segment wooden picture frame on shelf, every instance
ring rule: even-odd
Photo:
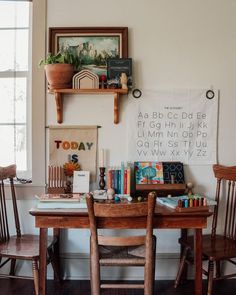
[[[128,58],[128,27],[49,27],[49,52],[54,54],[61,50],[68,47],[79,56],[81,67],[80,69],[87,69],[91,70],[98,75],[107,75],[107,58]]]

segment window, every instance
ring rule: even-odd
[[[18,176],[27,178],[31,177],[31,103],[31,62],[29,62],[31,59],[31,7],[32,3],[27,1],[0,1],[0,38],[1,42],[0,51],[0,132],[1,139],[0,150],[0,166],[5,166],[15,163],[17,166],[17,172]]]

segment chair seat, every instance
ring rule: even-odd
[[[203,242],[202,240],[203,249],[202,251],[203,255],[209,257],[210,260],[216,260],[229,259],[235,257],[236,249],[236,241],[231,240],[233,239],[228,239],[223,236],[219,235],[216,235],[214,239],[211,239],[211,235],[203,235]],[[180,239],[179,242],[186,247],[190,247],[193,249],[194,244],[194,240],[193,236],[190,236],[185,240]]]
[[[39,236],[35,235],[22,235],[21,237],[13,236],[7,241],[5,242],[0,242],[0,256],[4,257],[17,258],[22,258],[31,260],[32,258],[36,258],[36,260],[39,256]],[[49,237],[48,240],[48,247],[52,246],[56,241],[53,237]]]
[[[138,246],[134,246],[130,247],[126,246],[101,246],[100,244],[99,249],[99,254],[100,258],[99,261],[101,265],[134,265],[141,266],[145,265],[145,249],[144,245]]]

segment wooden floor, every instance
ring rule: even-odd
[[[90,295],[90,281],[74,281],[63,281],[61,285],[52,281],[48,281],[48,285],[47,294],[54,295]],[[0,279],[0,295],[34,295],[33,282],[29,280],[9,279]],[[156,281],[155,286],[155,294],[160,295],[194,295],[194,283],[191,281],[186,282],[185,284],[181,286],[174,290],[173,281]],[[213,295],[236,295],[236,280],[226,280],[224,281],[219,281],[214,283]],[[108,295],[143,295],[143,290],[104,290],[101,294]],[[204,281],[204,290],[204,295],[206,294],[206,281]]]

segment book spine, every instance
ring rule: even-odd
[[[114,172],[114,188],[116,194],[118,190],[118,169],[115,169]]]
[[[111,188],[115,189],[115,171],[113,168],[111,171]]]
[[[131,183],[131,169],[129,166],[127,169],[127,195],[130,195]]]
[[[125,169],[124,172],[124,194],[127,194],[127,169]]]
[[[119,193],[124,194],[124,173],[125,167],[124,166],[124,162],[121,162],[121,192]]]
[[[117,194],[120,194],[121,190],[121,170],[117,169]]]
[[[107,187],[108,189],[112,188],[112,170],[113,169],[109,168],[107,174]]]

